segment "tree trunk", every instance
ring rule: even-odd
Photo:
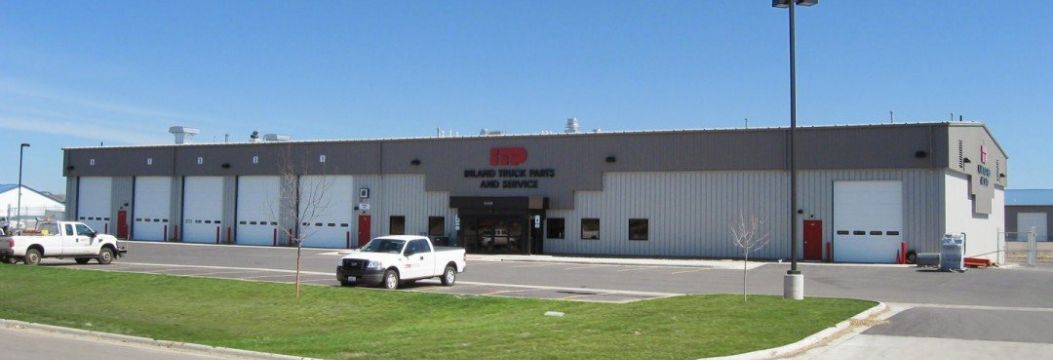
[[[747,300],[747,281],[748,263],[749,249],[746,249],[745,252],[743,272],[743,297],[745,303]]]
[[[301,278],[301,259],[302,241],[299,239],[297,239],[296,269],[296,276],[295,283],[296,297],[299,301],[300,298]]]

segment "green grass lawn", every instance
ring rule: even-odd
[[[777,297],[753,296],[744,304],[740,295],[686,296],[622,304],[609,304],[416,293],[370,289],[305,286],[301,301],[294,299],[293,285],[141,274],[100,272],[47,267],[0,265],[0,318],[20,320],[108,332],[277,353],[336,359],[380,358],[439,359],[549,358],[688,359],[739,353],[785,345],[833,325],[876,304],[870,301],[816,298],[789,302]],[[544,317],[544,311],[565,311],[564,318]]]

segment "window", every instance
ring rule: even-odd
[[[67,236],[71,236],[75,235],[73,225],[71,224],[66,224],[65,227],[65,235]]]
[[[412,240],[407,246],[406,250],[411,251],[415,253],[425,253],[430,252],[430,249],[427,240]]]
[[[648,219],[629,219],[629,240],[648,240],[649,226]]]
[[[583,218],[581,221],[581,239],[594,240],[598,240],[600,235],[600,220],[595,218]]]
[[[428,217],[428,236],[445,236],[445,221],[444,217]]]
[[[389,234],[394,235],[405,235],[405,216],[391,216],[389,222]]]
[[[565,220],[562,218],[548,218],[546,226],[546,238],[553,239],[564,239],[565,235]]]
[[[81,224],[76,224],[76,229],[77,235],[91,236],[89,235],[93,233],[93,232],[87,225]]]

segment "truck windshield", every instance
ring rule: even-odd
[[[361,249],[362,252],[368,252],[391,253],[400,254],[406,241],[402,240],[382,239],[374,239]]]

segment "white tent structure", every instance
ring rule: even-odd
[[[24,185],[22,186],[21,209],[22,223],[27,227],[33,226],[37,220],[46,217],[64,219],[65,206],[62,202]],[[14,224],[18,215],[18,184],[0,184],[0,225]]]

